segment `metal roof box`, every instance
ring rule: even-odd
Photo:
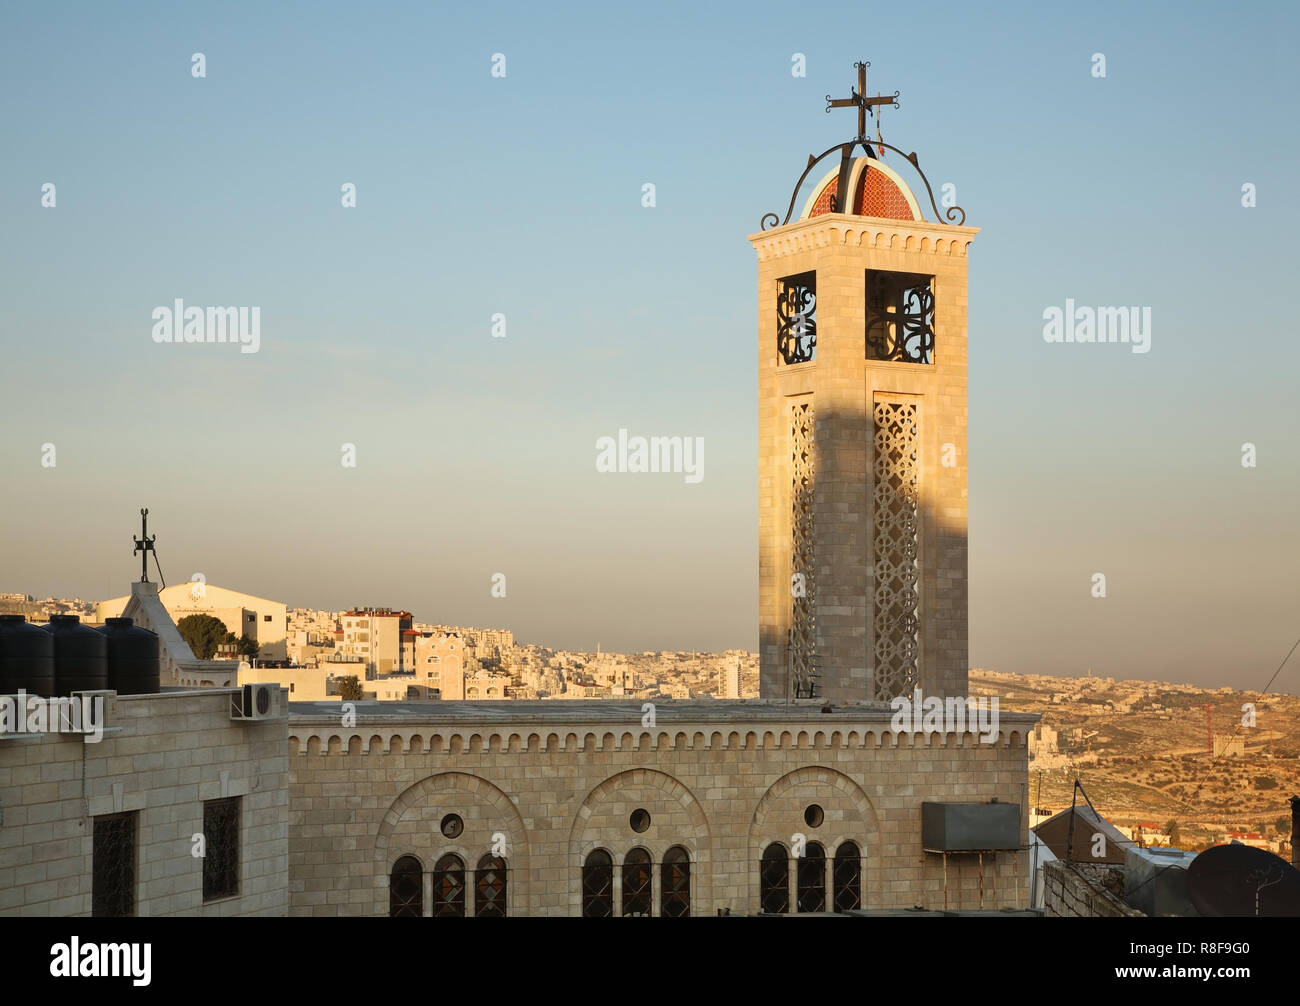
[[[1016,803],[939,803],[923,802],[922,807],[922,846],[928,852],[973,852],[1021,848],[1021,807]]]

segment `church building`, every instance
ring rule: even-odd
[[[894,730],[892,698],[964,698],[967,693],[967,261],[975,231],[933,205],[928,221],[906,180],[882,159],[888,144],[865,141],[865,116],[896,99],[866,98],[863,66],[856,90],[840,103],[857,108],[859,136],[809,161],[784,222],[771,215],[750,239],[758,256],[758,291],[761,699],[757,702],[679,702],[659,704],[648,721],[636,704],[515,702],[444,713],[423,708],[360,716],[355,729],[339,730],[336,710],[301,708],[291,722],[292,806],[303,809],[289,857],[304,868],[290,896],[296,912],[392,911],[437,915],[508,911],[532,914],[659,915],[1005,906],[1026,904],[1026,735],[1036,718],[1003,713],[994,738],[960,730]],[[381,771],[401,792],[392,803],[365,803],[365,780]],[[370,863],[333,860],[329,851],[345,836],[372,853]],[[829,154],[832,163],[791,220],[802,184]],[[898,164],[918,175],[917,161],[899,152]]]
[[[1027,908],[1029,900],[1027,738],[1038,716],[967,707],[967,262],[975,231],[954,206],[941,213],[916,158],[867,135],[866,118],[896,97],[868,98],[862,67],[850,97],[831,103],[857,111],[858,135],[809,160],[784,217],[769,213],[749,239],[758,258],[760,699],[695,701],[291,702],[234,742],[213,724],[195,743],[238,744],[239,771],[221,775],[220,757],[194,759],[195,808],[176,810],[189,791],[132,792],[137,760],[160,750],[159,772],[176,745],[143,746],[131,734],[149,721],[137,716],[98,742],[103,771],[84,780],[86,802],[69,792],[59,815],[135,812],[141,842],[178,842],[158,821],[203,819],[197,796],[254,801],[239,852],[263,873],[282,853],[286,891],[260,890],[253,911],[298,915],[491,916],[682,916]],[[8,815],[38,800],[22,779],[40,779],[43,759],[77,769],[59,746],[82,741],[49,735],[23,744],[0,739],[0,797]],[[169,853],[171,883],[147,903],[178,914],[205,914],[202,865]],[[88,914],[93,885],[87,882],[54,900],[49,887],[0,901],[2,912]],[[79,830],[67,825],[60,856],[90,877],[98,832],[93,819]],[[9,820],[0,825],[0,893],[22,834]],[[238,690],[166,690],[148,701],[208,710],[191,697]],[[146,846],[137,851],[142,865],[163,854]],[[263,775],[252,756],[273,753]]]

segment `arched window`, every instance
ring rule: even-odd
[[[785,913],[789,911],[789,864],[786,848],[780,843],[772,843],[763,851],[760,866],[760,910],[765,913]]]
[[[797,860],[797,910],[802,913],[821,912],[826,911],[826,859],[824,849],[820,843],[810,842],[806,845],[804,856]]]
[[[833,883],[834,910],[838,912],[862,908],[861,889],[861,862],[859,848],[856,843],[849,841],[841,844],[835,854],[832,871]]]
[[[661,917],[688,917],[690,913],[690,862],[689,855],[685,849],[679,846],[674,846],[665,854],[661,871]]]
[[[582,869],[582,917],[613,917],[613,861],[609,853],[602,849],[595,849],[588,855]]]
[[[475,873],[475,917],[507,917],[506,887],[507,879],[506,861],[502,858],[486,855],[479,860]]]
[[[438,860],[433,871],[433,896],[432,913],[433,917],[464,917],[466,913],[465,871],[463,862],[457,855],[448,853]]]
[[[390,917],[423,917],[423,870],[419,860],[411,856],[403,856],[394,863],[390,875]]]
[[[651,887],[652,879],[652,860],[650,855],[645,849],[637,848],[630,851],[625,858],[622,879],[622,915],[626,917],[633,916],[651,916],[652,902]]]

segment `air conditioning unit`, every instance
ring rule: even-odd
[[[276,718],[282,716],[286,710],[281,708],[281,685],[277,683],[244,684],[241,689],[232,695],[230,718],[234,720],[262,720]]]
[[[101,691],[72,691],[68,699],[50,698],[46,700],[50,705],[50,730],[65,733],[90,735],[104,731],[107,700],[106,692]]]

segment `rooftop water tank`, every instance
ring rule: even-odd
[[[55,686],[54,642],[52,636],[39,626],[31,623],[21,614],[0,614],[0,695],[16,695],[20,689],[31,695],[50,696],[54,694]]]
[[[107,659],[108,687],[123,695],[157,693],[160,689],[160,638],[155,632],[134,625],[131,617],[107,618],[101,631],[107,640]]]
[[[60,696],[68,696],[74,691],[105,690],[108,686],[107,655],[107,637],[89,626],[82,625],[78,615],[51,615],[47,630],[54,639],[55,693]]]

